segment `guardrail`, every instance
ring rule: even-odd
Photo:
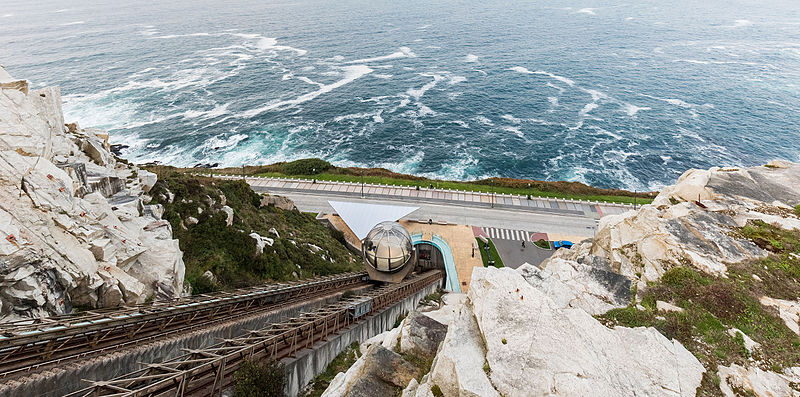
[[[500,193],[494,193],[469,190],[446,189],[419,187],[419,191],[426,191],[446,193],[469,194],[485,197],[504,198],[510,198],[527,201],[528,199],[526,195]],[[597,205],[610,206],[624,208],[632,208],[635,206],[631,203],[623,203],[607,201],[595,201],[575,199],[570,199],[542,196],[531,196],[531,199],[578,204]],[[279,181],[293,183],[311,183],[312,179],[273,177],[252,176],[248,175],[247,178]],[[380,188],[395,189],[416,190],[415,187],[403,185],[391,185],[364,183],[364,188]],[[318,183],[340,185],[355,186],[360,187],[362,184],[358,182],[353,182],[333,181],[321,179],[314,179]],[[191,175],[206,176],[210,176],[214,178],[231,179],[242,179],[242,176],[221,174],[205,173],[194,173]]]

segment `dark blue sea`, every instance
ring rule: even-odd
[[[650,190],[673,182],[686,168],[759,165],[775,158],[800,161],[800,0],[554,1],[354,0],[220,1],[0,1],[0,61],[14,77],[28,78],[36,86],[61,85],[66,120],[111,130],[111,142],[129,145],[123,156],[137,162],[157,161],[182,166],[218,162],[229,167],[319,156],[341,166],[383,167],[399,172],[449,179],[471,179],[492,176],[578,181],[598,186]]]

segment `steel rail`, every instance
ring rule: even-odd
[[[249,314],[300,297],[307,300],[309,296],[355,286],[364,282],[367,273],[359,272],[318,278],[308,281],[278,284],[247,288],[229,292],[204,295],[185,300],[155,306],[142,305],[115,310],[107,309],[79,315],[16,323],[0,327],[0,379],[27,367],[36,367],[38,363],[51,362],[83,352],[98,351],[124,343],[172,332],[194,325],[204,325],[219,319],[229,319],[239,314]]]
[[[145,363],[144,368],[111,380],[91,381],[89,387],[66,395],[70,397],[111,396],[140,397],[149,396],[217,396],[232,383],[234,373],[245,360],[257,361],[266,359],[277,360],[293,356],[300,350],[311,348],[319,342],[368,316],[354,318],[349,314],[352,307],[369,299],[372,304],[369,314],[374,314],[442,279],[441,270],[432,270],[397,284],[387,285],[368,292],[259,330],[250,331],[246,336],[224,340],[217,344],[199,350],[185,350],[185,354],[161,363]]]

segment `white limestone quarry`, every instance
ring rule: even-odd
[[[161,208],[148,206],[146,193],[156,183],[157,175],[117,160],[110,151],[106,132],[79,128],[76,123],[65,126],[62,114],[60,92],[56,86],[27,92],[4,84],[0,89],[0,238],[0,321],[67,313],[75,306],[104,307],[143,302],[150,297],[178,297],[183,289],[184,266],[177,240],[172,239],[170,223],[160,219]]]

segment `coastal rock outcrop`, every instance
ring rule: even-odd
[[[82,129],[75,123],[65,126],[62,114],[59,88],[51,87],[28,92],[3,86],[0,90],[0,232],[0,318],[4,320],[69,313],[74,306],[95,307],[140,303],[149,298],[175,298],[183,291],[184,264],[177,240],[172,240],[170,223],[160,220],[158,210],[145,205],[142,197],[155,183],[156,175],[116,159],[110,151],[105,131]]]
[[[763,166],[740,169],[713,168],[709,170],[690,170],[683,174],[675,185],[664,188],[651,204],[642,206],[640,210],[602,217],[596,237],[591,244],[558,254],[566,259],[575,259],[589,255],[606,259],[612,270],[629,278],[650,281],[659,279],[669,268],[680,265],[689,265],[712,275],[724,275],[727,270],[726,264],[765,257],[768,253],[749,240],[730,232],[754,219],[777,225],[784,229],[800,230],[800,220],[794,213],[793,206],[800,202],[800,164],[780,161],[775,161]]]

